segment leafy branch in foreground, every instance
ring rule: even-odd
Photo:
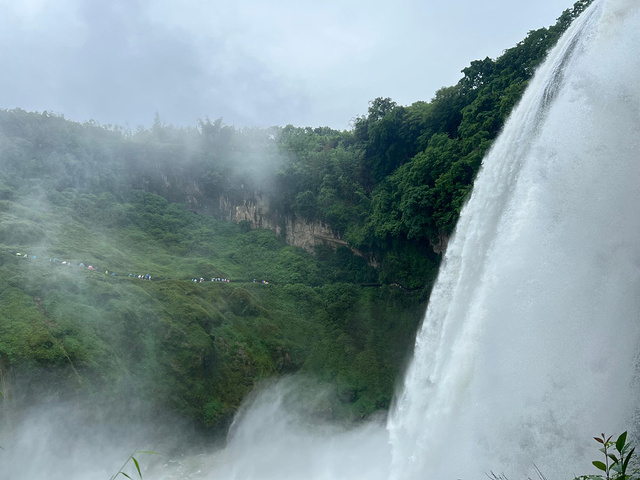
[[[634,453],[635,449],[630,442],[627,442],[627,432],[625,431],[619,436],[615,442],[612,441],[612,436],[606,437],[603,432],[600,437],[594,437],[595,441],[603,446],[599,449],[604,455],[604,462],[597,460],[592,462],[594,466],[605,473],[597,475],[586,475],[578,477],[574,480],[635,480],[639,478],[637,468],[630,470],[629,465]]]
[[[140,451],[136,450],[128,457],[124,464],[120,467],[119,471],[112,476],[109,480],[114,480],[120,475],[121,475],[132,480],[131,476],[124,472],[123,470],[131,460],[134,464],[136,469],[139,477],[142,480],[143,478],[138,460],[133,456],[140,453],[147,454],[153,454],[157,455],[160,453],[152,451]]]

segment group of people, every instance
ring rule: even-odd
[[[73,266],[71,261],[60,261],[55,257],[50,257],[48,262],[69,266]],[[30,258],[34,260],[37,260],[37,255],[30,256],[26,253],[16,252],[9,250],[9,253],[15,253],[16,256],[23,258]],[[86,268],[89,270],[95,270],[94,266],[90,265]],[[81,263],[77,266],[84,269],[85,263]]]
[[[225,278],[215,277],[216,278],[211,278],[210,282],[230,282],[230,280]],[[204,283],[205,281],[206,280],[202,277],[198,278],[192,278],[191,281],[193,282],[200,283]]]
[[[61,262],[56,257],[49,258],[49,263],[54,263],[58,265],[73,266],[73,264],[69,261],[65,260]],[[133,278],[151,280],[152,278],[150,274],[137,274],[130,273],[126,276]],[[22,258],[30,258],[36,260],[38,256],[34,255],[30,257],[27,253],[16,252],[9,250],[10,253]],[[231,281],[227,278],[218,277],[214,277],[209,280],[212,282],[223,282],[228,283]],[[91,271],[96,271],[96,267],[89,265],[87,266],[81,262],[76,266],[80,268],[85,268]],[[204,277],[192,278],[190,282],[203,283],[206,281]],[[253,279],[253,283],[260,283],[267,286],[269,282],[262,280]],[[106,275],[116,276],[116,273],[105,271]],[[121,273],[119,276],[123,276]]]
[[[151,275],[149,274],[138,274],[140,275],[131,274],[131,273],[127,275],[130,277],[141,279],[151,280]]]

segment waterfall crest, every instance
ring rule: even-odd
[[[640,322],[640,124],[640,7],[635,0],[600,0],[590,6],[561,39],[538,72],[484,162],[451,241],[422,326],[417,336],[415,353],[388,424],[393,454],[391,477],[395,480],[426,478],[477,478],[490,471],[518,477],[534,475],[534,463],[550,476],[567,478],[590,471],[590,437],[603,431],[614,433],[630,427],[633,396],[632,388]]]

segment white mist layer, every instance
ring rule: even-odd
[[[107,480],[117,473],[120,468],[132,478],[138,478],[133,463],[124,464],[135,450],[155,450],[165,453],[172,452],[185,441],[186,435],[194,434],[183,421],[176,420],[169,413],[153,419],[139,402],[119,398],[114,399],[111,405],[96,405],[89,402],[71,402],[51,401],[35,406],[9,405],[0,426],[0,475],[0,479],[23,480]],[[163,456],[136,454],[144,471],[156,466],[159,471],[167,461]],[[152,475],[147,478],[159,478]]]
[[[612,0],[595,3],[575,22],[538,73],[485,161],[457,226],[416,343],[415,354],[389,424],[393,456],[391,477],[395,480],[426,478],[481,478],[485,472],[505,473],[508,477],[534,476],[534,462],[548,477],[567,478],[592,471],[589,460],[596,451],[587,440],[601,432],[619,433],[630,426],[635,398],[632,394],[640,321],[640,54],[640,6],[636,0]]]
[[[196,435],[188,425],[166,414],[155,415],[155,421],[144,408],[145,402],[117,399],[106,405],[93,405],[89,402],[48,402],[37,407],[19,408],[6,415],[0,429],[0,479],[23,480],[109,480],[135,450],[153,450],[161,455],[136,454],[144,479],[165,480],[245,480],[249,479],[276,480],[328,480],[342,478],[353,480],[388,480],[391,452],[383,419],[375,419],[353,430],[323,421],[328,413],[330,392],[309,379],[297,377],[283,379],[246,399],[231,428],[226,448],[212,451],[210,446],[203,452],[204,439]],[[123,471],[132,478],[139,478],[134,466],[130,461]]]

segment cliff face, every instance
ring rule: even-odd
[[[244,200],[240,202],[233,202],[227,197],[220,197],[219,208],[226,220],[238,222],[248,222],[251,228],[265,228],[273,231],[290,245],[297,246],[312,252],[315,246],[326,244],[336,247],[341,246],[349,247],[348,243],[340,238],[340,234],[332,229],[328,224],[318,221],[310,221],[301,217],[290,215],[284,215],[271,211],[268,201],[262,195],[255,195],[253,200]]]
[[[234,201],[224,196],[219,197],[218,213],[214,215],[236,223],[247,222],[252,229],[259,228],[265,228],[273,231],[290,245],[300,247],[310,252],[314,252],[314,247],[318,245],[329,245],[335,248],[339,246],[347,247],[355,254],[367,259],[368,263],[376,268],[380,265],[376,258],[364,254],[351,246],[328,224],[317,220],[311,221],[301,216],[289,215],[283,215],[270,209],[268,199],[261,195],[256,193],[251,200]],[[436,242],[431,241],[430,245],[434,253],[443,255],[446,251],[450,237],[443,232],[441,232]],[[187,197],[187,202],[192,206],[197,206],[198,204],[194,197]],[[209,207],[209,213],[213,213]]]
[[[439,234],[437,242],[430,241],[430,245],[435,253],[444,255],[446,251],[450,237],[450,236],[441,231]]]
[[[207,179],[207,175],[198,175],[194,169],[177,167],[169,162],[157,162],[129,173],[132,187],[161,195],[172,202],[184,203],[191,210],[229,221],[240,222],[247,222],[251,229],[265,228],[273,231],[290,245],[300,247],[312,253],[316,245],[344,246],[351,249],[356,255],[366,258],[370,265],[377,267],[379,262],[369,255],[364,255],[342,239],[340,233],[327,224],[317,220],[310,220],[294,214],[284,214],[270,207],[268,197],[255,188],[243,185],[237,185],[234,195],[223,194],[216,185]],[[442,231],[438,239],[429,243],[435,253],[444,254],[450,237]]]
[[[247,192],[243,195],[234,198],[224,195],[217,195],[208,189],[205,183],[182,172],[174,171],[175,167],[168,164],[157,164],[152,168],[132,176],[132,185],[145,191],[156,193],[174,202],[183,202],[191,210],[211,215],[215,217],[238,223],[244,221],[248,222],[251,228],[265,228],[273,231],[290,245],[300,247],[312,252],[316,245],[328,244],[335,247],[340,246],[350,247],[330,225],[319,221],[310,221],[302,217],[293,215],[285,215],[271,209],[267,197],[257,192]],[[351,249],[357,254],[362,256],[358,251]]]

